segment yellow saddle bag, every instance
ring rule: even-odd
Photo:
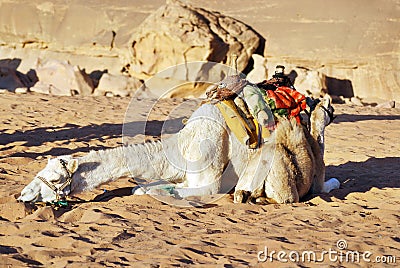
[[[225,120],[227,125],[232,132],[242,144],[250,146],[248,147],[254,149],[259,148],[261,139],[260,136],[260,131],[258,123],[254,118],[247,118],[239,109],[235,103],[232,99],[227,99],[216,103],[215,106],[219,109]]]

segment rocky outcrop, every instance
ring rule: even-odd
[[[254,63],[253,65],[253,69],[248,73],[247,78],[250,82],[256,83],[261,82],[267,79],[268,77],[267,60],[267,59],[262,56],[263,55],[253,54],[252,57]]]
[[[20,60],[16,59],[2,59],[0,62],[0,90],[5,90],[15,92],[21,92],[25,91],[30,86],[32,81],[30,81],[28,76],[16,70],[20,64]]]
[[[272,57],[268,59],[267,66],[271,76],[276,65],[280,64],[286,66],[286,72],[292,79],[297,90],[303,93],[309,92],[318,97],[321,89],[330,95],[341,96],[348,99],[355,97],[363,99],[367,98],[371,98],[396,101],[400,100],[400,81],[397,72],[399,68],[397,61],[392,60],[380,61],[378,57],[367,62],[363,62],[359,64],[351,61],[332,62],[324,64],[320,62],[297,59],[285,59]]]
[[[30,90],[34,92],[38,92],[48,94],[66,96],[77,95],[77,94],[85,96],[87,95],[91,95],[93,91],[93,84],[88,75],[77,66],[74,66],[65,61],[50,60],[44,62],[38,61],[37,66],[35,69],[38,81]]]
[[[304,67],[296,67],[289,71],[289,75],[294,79],[294,85],[297,90],[306,95],[310,95],[316,97],[320,96],[322,90],[326,88],[325,86],[324,75],[316,70],[312,70]]]
[[[123,75],[114,75],[106,73],[101,76],[98,86],[95,90],[94,93],[95,96],[114,96],[125,97],[130,95],[142,86],[142,83],[137,79]]]
[[[16,58],[22,60],[18,69],[1,66],[0,87],[7,91],[24,92],[32,83],[27,86],[24,75],[34,68],[37,59],[67,61],[90,72],[107,70],[111,75],[121,75],[121,70],[126,70],[142,79],[172,65],[197,60],[208,60],[231,64],[230,56],[238,54],[238,69],[247,73],[252,63],[251,55],[256,53],[264,56],[264,39],[249,26],[224,14],[235,17],[252,26],[263,35],[268,37],[268,69],[272,75],[276,64],[286,65],[289,74],[289,66],[300,66],[323,75],[321,79],[330,94],[347,98],[358,97],[362,99],[371,98],[400,101],[400,56],[397,36],[400,23],[394,12],[397,0],[372,3],[355,16],[346,2],[329,4],[331,9],[338,12],[319,13],[312,10],[319,10],[328,4],[302,1],[294,8],[290,3],[268,4],[264,2],[244,2],[239,5],[233,1],[183,1],[204,8],[195,8],[187,4],[171,1],[159,9],[164,0],[137,2],[133,5],[130,1],[34,1],[15,0],[0,2],[0,59]],[[199,69],[177,76],[176,81],[197,77]],[[300,90],[314,86],[299,83],[302,75],[299,70],[297,86]],[[363,0],[357,0],[353,9],[361,5]],[[200,73],[200,78],[206,78],[208,74]],[[50,92],[49,88],[42,87],[44,92]],[[206,10],[218,10],[223,13],[211,12]],[[376,12],[378,6],[382,12]]]
[[[211,12],[201,8],[195,8],[176,0],[168,0],[166,4],[150,15],[137,29],[130,42],[131,43],[128,67],[131,74],[138,77],[147,78],[171,66],[197,61],[209,61],[230,64],[232,56],[237,55],[237,67],[239,71],[245,70],[253,53],[257,52],[263,54],[265,40],[260,35],[247,25],[235,19],[216,12]]]
[[[18,89],[20,88],[24,88],[27,86],[21,81],[21,77],[19,72],[12,68],[9,68],[5,66],[0,66],[0,89],[2,89],[14,92]]]

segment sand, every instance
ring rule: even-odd
[[[400,200],[400,182],[397,172],[400,162],[399,156],[400,110],[344,105],[335,105],[337,120],[326,129],[326,155],[327,177],[337,177],[342,183],[341,188],[329,194],[308,197],[300,203],[284,205],[267,205],[233,204],[231,195],[223,195],[215,202],[202,207],[182,208],[163,203],[149,196],[131,196],[130,191],[136,184],[129,178],[124,178],[77,197],[87,201],[58,209],[17,203],[15,198],[21,190],[46,163],[46,158],[66,154],[82,155],[91,150],[105,149],[121,145],[121,131],[126,109],[131,100],[127,98],[83,97],[56,97],[34,94],[20,95],[5,92],[1,95],[0,174],[0,267],[41,266],[50,267],[116,267],[127,266],[150,267],[199,264],[221,267],[254,266],[265,266],[304,267],[315,266],[314,261],[280,263],[275,253],[273,260],[259,261],[257,255],[262,259],[266,246],[268,251],[298,252],[313,251],[319,256],[325,250],[338,250],[337,240],[344,239],[348,247],[342,251],[372,252],[371,261],[380,256],[397,256],[396,263],[400,262],[399,210]],[[162,120],[182,99],[164,100],[152,115],[153,120]],[[360,259],[359,263],[341,263],[347,267],[366,267],[374,265]],[[332,261],[326,256],[322,263],[327,267],[340,265],[340,261]],[[149,139],[157,139],[158,125],[151,125]]]

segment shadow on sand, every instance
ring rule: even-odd
[[[370,115],[350,114],[338,114],[333,123],[336,124],[343,122],[356,122],[363,121],[382,120],[398,120],[400,119],[400,115]]]
[[[317,196],[319,196],[326,201],[331,201],[331,196],[344,200],[349,193],[365,193],[369,191],[373,188],[383,189],[386,188],[400,188],[400,179],[398,175],[398,169],[400,165],[400,157],[393,157],[377,158],[373,157],[363,162],[355,162],[351,161],[337,166],[330,165],[326,167],[326,178],[334,177],[339,179],[341,183],[340,189],[332,191],[330,194],[310,195],[305,198],[305,201]]]
[[[81,126],[73,124],[67,124],[63,126],[51,127],[43,127],[25,131],[16,131],[12,134],[4,133],[0,133],[0,145],[6,145],[1,150],[6,150],[11,149],[15,146],[11,143],[20,142],[24,142],[23,146],[30,147],[43,146],[45,143],[60,142],[67,144],[71,142],[84,142],[89,143],[96,140],[102,142],[115,138],[121,138],[121,145],[123,135],[128,138],[143,134],[147,136],[158,137],[162,134],[172,134],[177,132],[183,127],[182,118],[170,119],[165,128],[165,121],[156,120],[135,122],[123,124],[113,124],[107,123],[99,125],[94,124],[86,126]],[[56,156],[76,153],[79,152],[87,152],[93,150],[100,150],[110,148],[104,145],[82,147],[71,149],[56,145],[56,148],[52,148],[45,152],[36,153],[32,152],[17,152],[7,156],[10,157],[24,157],[35,158],[43,154],[47,155]]]

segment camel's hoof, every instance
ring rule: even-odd
[[[241,190],[236,190],[234,194],[234,203],[245,203],[248,199],[251,194],[249,191]]]
[[[269,203],[266,197],[259,197],[255,199],[255,203],[260,205],[264,205],[269,204]]]

